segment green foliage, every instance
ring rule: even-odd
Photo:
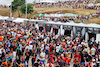
[[[35,10],[33,10],[33,6],[31,4],[27,4],[27,13],[30,14],[28,13],[33,14],[31,13]],[[20,8],[21,11],[24,15],[26,12],[26,5],[24,3]]]
[[[19,5],[20,6],[22,5],[25,4],[25,0],[14,0],[12,3],[12,9],[13,11],[17,9]]]

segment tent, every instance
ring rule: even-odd
[[[37,16],[45,16],[45,14],[36,14],[38,15],[34,15]]]
[[[0,20],[5,20],[9,18],[8,16],[0,16]]]
[[[12,21],[16,19],[12,17],[11,18],[7,18],[6,21]]]
[[[31,19],[28,21],[35,22],[46,22],[43,20],[39,20]]]
[[[74,17],[79,16],[77,14],[68,13],[64,14],[38,14],[34,16],[41,16],[45,17],[43,16],[48,17],[61,17],[65,16],[72,17],[70,16]]]
[[[95,3],[95,7],[100,7],[100,3],[96,4]]]
[[[38,15],[34,15],[36,16],[40,16],[40,14],[36,14]]]
[[[22,18],[18,18],[12,21],[16,23],[21,23],[25,21],[28,21],[28,19]]]
[[[6,16],[3,16],[4,20],[8,19],[10,17]]]
[[[36,3],[36,1],[33,1],[33,3]]]
[[[0,20],[3,20],[3,16],[0,16]]]
[[[95,4],[91,3],[86,6],[90,7],[94,7],[94,5]]]
[[[44,18],[45,14],[43,14],[39,16],[43,16]]]
[[[48,21],[50,22],[42,22],[45,24],[49,24],[58,25],[62,25],[73,26],[82,27],[86,27],[90,28],[88,27],[93,28],[100,28],[100,25],[96,24],[89,24],[77,23],[71,23],[73,22],[65,23],[60,22],[62,23],[59,22],[59,23],[52,21]]]
[[[55,3],[55,1],[53,0],[42,0],[44,1],[40,1],[40,3]]]

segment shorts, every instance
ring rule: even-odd
[[[70,65],[68,62],[67,65]]]
[[[32,62],[32,65],[34,65],[34,62]]]
[[[49,51],[47,50],[44,52],[47,54],[49,54]]]
[[[45,66],[45,60],[41,60],[41,63],[42,61]]]

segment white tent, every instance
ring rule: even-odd
[[[18,18],[12,21],[16,23],[21,23],[25,21],[28,21],[28,19],[22,18]]]
[[[3,20],[3,16],[0,16],[0,20]]]
[[[8,16],[3,16],[4,21],[5,20],[9,18]]]
[[[43,20],[38,20],[32,19],[28,21],[35,22],[46,22]]]
[[[94,5],[95,4],[91,3],[86,6],[90,7],[94,7]]]
[[[9,18],[8,16],[0,16],[0,20],[5,20]]]
[[[39,2],[42,3],[46,3],[44,2],[49,3],[55,3],[55,1],[53,0],[43,0]]]
[[[49,24],[62,25],[72,26],[85,27],[96,28],[100,28],[100,25],[96,24],[89,24],[77,23],[71,23],[73,22],[69,23],[71,22],[67,23],[61,23],[63,22],[59,23],[61,22],[58,23],[53,21],[50,21],[45,23],[44,21],[45,24]]]

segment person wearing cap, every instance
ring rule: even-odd
[[[53,62],[49,62],[46,66],[47,67],[53,67],[55,66],[51,63]]]
[[[23,64],[20,64],[19,67],[23,67]]]
[[[23,64],[23,67],[27,67],[28,64],[27,63],[25,60],[25,57],[21,57],[22,62],[21,60],[20,64]]]
[[[96,61],[93,57],[91,64],[91,67],[97,66],[96,65]]]
[[[43,64],[40,60],[39,66],[37,67],[43,67],[42,63]]]
[[[85,67],[85,63],[81,63],[81,67]]]
[[[2,67],[7,67],[8,66],[7,62],[3,62],[1,66]]]
[[[17,62],[16,64],[16,60],[17,59],[13,60],[13,67],[18,67]]]

